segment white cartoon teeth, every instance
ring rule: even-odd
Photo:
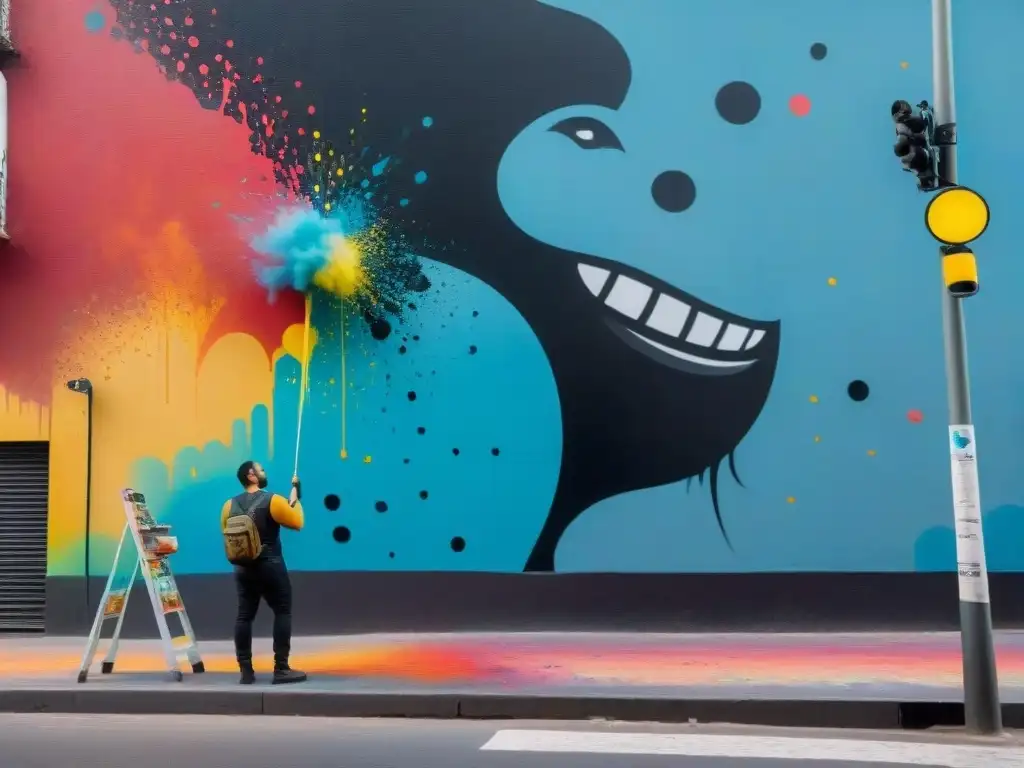
[[[636,320],[641,316],[653,292],[651,288],[631,278],[621,275],[616,280],[610,292],[605,300],[605,304],[632,319]]]
[[[652,312],[646,323],[648,327],[670,336],[677,337],[681,335],[692,308],[687,304],[665,294],[661,294],[658,299]]]
[[[585,285],[594,296],[598,296],[606,283],[611,273],[607,270],[584,264],[578,264],[578,272]]]
[[[604,299],[605,305],[632,320],[639,320],[650,307],[644,325],[652,330],[678,340],[685,334],[684,344],[706,349],[712,348],[725,352],[749,351],[762,341],[767,332],[722,319],[707,311],[694,311],[690,304],[666,293],[660,293],[636,278],[621,274],[614,276],[610,270],[581,262],[577,267],[579,276],[587,289],[593,296],[600,297],[612,279],[612,284]],[[714,367],[742,367],[751,364],[753,360],[731,361],[713,360],[649,338],[628,328],[632,335],[664,353],[691,362]]]

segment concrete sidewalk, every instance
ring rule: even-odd
[[[626,720],[721,722],[785,726],[886,728],[957,724],[963,721],[959,639],[956,634],[823,634],[695,635],[584,633],[507,633],[443,635],[377,635],[295,638],[293,664],[311,674],[310,682],[289,686],[269,686],[269,652],[255,659],[263,680],[254,687],[240,687],[229,642],[200,643],[207,673],[169,682],[155,641],[123,641],[114,674],[100,675],[103,644],[87,683],[75,683],[85,639],[48,637],[0,639],[0,712],[46,711],[119,713],[242,714],[562,719],[604,718]],[[997,638],[1001,686],[1007,726],[1024,726],[1024,632],[1001,632]],[[269,640],[257,640],[257,649],[269,650]]]

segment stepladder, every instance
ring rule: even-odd
[[[204,673],[205,669],[188,615],[169,563],[170,556],[177,552],[177,538],[170,535],[171,526],[158,524],[148,508],[144,494],[127,487],[120,493],[126,520],[105,587],[99,603],[78,674],[78,683],[85,683],[92,666],[106,625],[114,623],[109,645],[101,666],[102,674],[114,672],[125,617],[133,587],[140,573],[156,620],[162,653],[170,679],[179,682],[183,679],[181,663],[187,661],[194,673]],[[177,616],[181,634],[173,636],[168,619]]]

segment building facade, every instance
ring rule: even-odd
[[[720,627],[949,625],[957,612],[937,254],[922,220],[926,200],[892,154],[891,102],[931,98],[929,0],[789,0],[771,7],[751,0],[340,0],[334,3],[234,0],[35,0],[15,5],[11,30],[22,56],[10,69],[9,234],[0,270],[0,628],[78,631],[87,625],[124,522],[118,491],[133,486],[180,538],[173,561],[199,634],[227,634],[233,589],[218,530],[219,504],[239,490],[234,471],[247,458],[262,461],[284,494],[297,457],[308,524],[284,543],[298,591],[298,630],[574,626]],[[1024,29],[1024,7],[1012,0],[955,3],[962,180],[989,200],[993,222],[977,246],[983,288],[967,307],[988,555],[999,622],[1016,622],[1024,561],[1022,342],[1015,172],[1023,157],[1012,135],[1024,108],[1014,94],[1024,66],[1007,53]],[[313,291],[310,350],[304,352],[304,299],[290,291],[271,298],[256,278],[276,222],[293,210],[314,211],[359,247],[362,288],[345,299]]]

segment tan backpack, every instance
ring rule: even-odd
[[[227,560],[234,565],[249,565],[256,561],[262,553],[263,545],[254,517],[255,512],[265,497],[265,492],[255,496],[248,508],[243,508],[240,498],[232,499],[232,507],[223,529],[223,535]]]

